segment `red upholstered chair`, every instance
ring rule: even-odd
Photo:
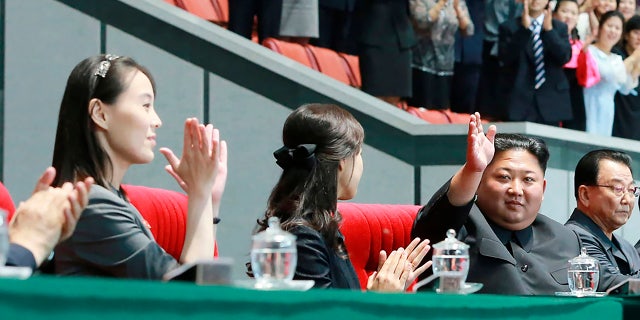
[[[6,188],[1,182],[0,185],[0,209],[4,209],[8,214],[8,220],[9,222],[12,218],[15,211],[15,206],[12,198],[10,194]]]
[[[312,54],[302,45],[297,43],[293,43],[272,38],[264,39],[262,45],[273,51],[277,52],[306,66],[315,70],[319,70],[318,64]]]
[[[228,25],[229,18],[228,7],[228,3],[220,3],[216,0],[174,0],[177,6],[201,18],[212,22],[222,26]]]
[[[225,25],[228,25],[229,17],[229,6],[228,1],[230,0],[211,0],[215,9],[218,13],[222,20],[221,22]]]
[[[388,253],[401,247],[406,247],[412,240],[410,235],[414,219],[421,206],[410,205],[362,204],[342,202],[337,207],[343,218],[341,228],[350,258],[360,282],[362,289],[366,288],[368,276],[377,270],[379,254],[380,250],[384,250]]]
[[[317,63],[319,71],[328,76],[351,86],[353,76],[346,62],[337,52],[330,49],[308,45],[305,45],[306,48],[315,59]]]
[[[129,185],[122,185],[131,203],[136,207],[147,222],[154,237],[157,243],[176,259],[179,260],[183,248],[186,230],[187,206],[187,196],[181,193],[164,189],[153,188],[141,186]],[[218,256],[217,245],[216,244],[214,256]]]
[[[351,81],[351,86],[358,88],[361,88],[362,84],[361,76],[360,72],[359,63],[359,57],[354,55],[350,55],[345,53],[338,53],[344,59],[344,63],[346,63],[346,67],[349,69],[350,73],[349,73]]]

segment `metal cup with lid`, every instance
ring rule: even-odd
[[[433,245],[432,269],[435,276],[439,277],[439,287],[438,292],[443,293],[459,293],[465,282],[469,268],[469,258],[468,245],[456,239],[456,233],[453,229],[449,229],[446,234],[446,239]]]
[[[251,262],[252,271],[255,278],[257,286],[268,287],[276,285],[280,283],[292,280],[296,269],[297,260],[296,237],[290,233],[285,231],[280,228],[280,223],[278,217],[270,217],[268,220],[268,228],[252,237]]]
[[[569,287],[572,293],[578,295],[587,295],[591,293],[595,293],[597,289],[599,280],[599,264],[598,260],[588,255],[587,254],[586,248],[583,247],[579,256],[569,260],[568,279]]]

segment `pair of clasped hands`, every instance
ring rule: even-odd
[[[33,256],[37,267],[48,257],[54,246],[70,237],[73,232],[82,212],[88,203],[88,194],[94,182],[93,178],[89,177],[75,183],[67,182],[60,187],[51,187],[57,172],[53,167],[48,167],[37,182],[31,197],[27,200],[20,203],[9,226],[9,239],[11,243],[17,244],[29,250]]]
[[[427,238],[421,242],[419,238],[415,238],[406,248],[400,248],[391,252],[388,256],[386,252],[382,250],[379,255],[378,270],[371,274],[368,279],[367,290],[386,292],[400,292],[406,290],[414,281],[414,280],[432,265],[431,260],[420,266],[420,264],[430,249],[430,242]]]
[[[220,201],[225,188],[227,173],[227,145],[225,141],[221,141],[219,130],[214,128],[212,124],[200,124],[197,118],[190,118],[185,121],[183,151],[180,160],[169,148],[161,148],[160,152],[164,155],[169,163],[165,169],[188,195],[211,195],[214,207]]]

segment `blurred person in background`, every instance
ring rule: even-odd
[[[298,43],[303,45],[309,43],[309,39],[318,38],[319,34],[318,0],[282,0],[282,11],[281,16],[279,38],[286,41]]]
[[[585,43],[579,37],[577,31],[576,26],[579,14],[579,8],[578,3],[574,0],[561,0],[557,2],[553,12],[553,17],[559,21],[564,22],[567,26],[568,34],[572,52],[571,56],[571,60],[564,65],[564,71],[569,83],[569,89],[573,118],[568,120],[563,121],[563,127],[576,130],[585,131],[586,122],[585,113],[583,87],[579,84],[576,72],[578,65],[578,59],[583,50]],[[590,43],[592,38],[589,33],[586,43]]]
[[[615,93],[615,107],[613,128],[612,135],[616,137],[638,140],[640,140],[640,86],[637,86],[626,95],[619,92]],[[640,49],[640,16],[634,14],[625,24],[624,32],[621,45],[614,47],[613,51],[621,56],[623,61]]]
[[[257,21],[257,34],[259,43],[269,37],[278,37],[280,34],[280,25],[282,9],[282,0],[229,0],[229,30],[238,34],[248,39],[252,39],[254,27],[254,17]]]
[[[413,51],[412,73],[413,95],[408,101],[410,106],[432,109],[450,109],[450,99],[451,85],[454,68],[455,50],[454,44],[456,32],[460,31],[462,35],[467,36],[474,35],[474,25],[470,18],[465,0],[410,0],[410,9],[413,25],[418,42]]]
[[[519,17],[522,13],[523,5],[521,0],[484,0],[484,21],[479,23],[484,23],[484,39],[482,47],[482,64],[476,99],[476,106],[475,110],[481,113],[484,119],[491,120],[506,120],[506,115],[498,103],[500,97],[498,80],[501,74],[500,65],[498,58],[498,50],[499,26],[503,23]]]
[[[586,131],[605,136],[612,136],[615,108],[614,96],[616,92],[628,95],[638,84],[638,77],[640,73],[640,51],[635,51],[625,59],[612,51],[622,37],[624,16],[617,11],[609,11],[603,15],[599,23],[599,30],[595,43],[586,47],[596,63],[600,79],[597,83],[583,89],[586,119]]]
[[[362,80],[362,90],[392,105],[401,107],[406,104],[405,99],[412,97],[412,76],[411,72],[412,48],[416,43],[416,41],[409,14],[409,0],[363,0],[357,2],[355,12],[355,21],[353,27],[354,36],[357,41],[360,71]]]
[[[568,83],[563,66],[570,61],[572,52],[567,27],[564,23],[553,19],[548,0],[525,0],[522,16],[503,23],[500,27],[499,50],[498,55],[501,66],[500,88],[501,94],[498,104],[503,108],[506,121],[528,121],[557,126],[562,121],[572,119],[572,114]]]
[[[457,32],[454,44],[455,48],[455,62],[450,96],[451,108],[453,112],[470,114],[475,111],[481,70],[482,66],[482,51],[484,32],[484,1],[471,1],[466,3],[470,16],[471,20],[474,24],[474,31],[473,35],[465,36],[459,31]]]

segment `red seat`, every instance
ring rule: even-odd
[[[182,252],[186,231],[187,207],[187,196],[178,192],[162,189],[131,185],[122,185],[130,201],[138,210],[150,226],[150,229],[157,243],[177,260],[179,260]],[[218,254],[216,245],[214,256]]]
[[[15,210],[15,205],[13,200],[9,192],[4,185],[5,184],[0,183],[0,209],[6,210],[7,214],[7,218],[9,222],[12,218],[14,214]]]
[[[324,74],[348,85],[351,85],[352,81],[349,75],[351,72],[344,59],[336,52],[330,49],[307,45],[306,48],[315,59],[318,66],[318,70]]]
[[[344,236],[349,256],[360,282],[362,288],[366,289],[367,280],[369,275],[377,270],[380,250],[384,250],[388,253],[401,247],[406,247],[411,241],[411,231],[415,217],[420,207],[415,205],[361,204],[342,202],[338,204],[338,210],[344,218],[340,229]]]
[[[177,6],[199,17],[212,22],[223,26],[227,25],[229,20],[228,11],[228,4],[225,6],[221,5],[218,0],[174,0]]]
[[[213,3],[214,8],[221,18],[222,20],[222,25],[227,26],[229,21],[229,7],[228,0],[211,0]]]
[[[362,84],[359,66],[359,60],[358,56],[351,55],[343,53],[339,53],[350,72],[351,87],[352,86],[357,88],[361,88]]]
[[[263,46],[267,47],[273,51],[283,55],[300,63],[315,70],[319,70],[318,66],[315,59],[307,49],[303,46],[299,44],[278,40],[274,38],[268,38],[262,41]]]

